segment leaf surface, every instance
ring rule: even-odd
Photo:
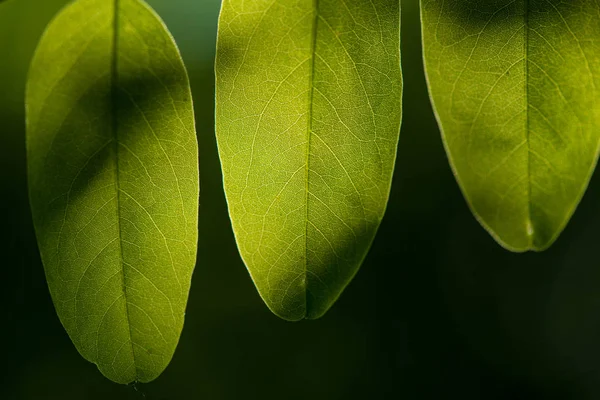
[[[82,356],[96,364],[104,375],[115,382],[150,381],[156,378],[170,362],[181,332],[197,247],[198,175],[197,145],[190,89],[186,72],[175,43],[157,15],[141,0],[78,0],[63,10],[49,26],[40,43],[32,63],[27,88],[27,142],[30,197],[37,237],[49,287],[60,320]]]
[[[284,319],[318,318],[326,312],[355,274],[367,253],[385,211],[396,154],[401,116],[401,75],[399,53],[400,6],[398,0],[351,1],[344,0],[224,0],[220,17],[216,64],[217,84],[217,136],[230,215],[240,252],[263,299],[273,312]]]
[[[443,1],[423,0],[421,4],[424,54],[431,97],[436,110],[446,148],[455,174],[465,196],[477,218],[502,246],[514,251],[543,250],[552,244],[566,225],[585,191],[597,160],[600,141],[600,50],[600,5],[594,0],[565,1],[549,0],[447,0]]]

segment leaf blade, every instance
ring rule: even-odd
[[[50,290],[60,319],[82,356],[97,365],[104,375],[117,382],[150,381],[156,378],[169,363],[179,339],[195,259],[197,235],[198,164],[193,112],[187,74],[175,44],[161,21],[145,3],[137,0],[79,0],[64,9],[48,27],[33,60],[27,87],[27,132],[30,197],[36,232]]]
[[[220,18],[216,66],[217,80],[217,136],[230,215],[241,255],[265,303],[277,315],[285,319],[318,318],[326,312],[355,274],[367,253],[384,212],[389,193],[401,118],[401,74],[399,58],[399,2],[390,0],[369,2],[319,1],[258,1],[250,3],[230,0],[223,2]]]
[[[505,1],[471,4],[457,0],[443,2],[425,1],[421,2],[424,54],[430,92],[451,164],[464,195],[477,219],[503,247],[513,251],[544,250],[552,244],[563,230],[584,193],[597,161],[600,136],[594,132],[600,123],[600,115],[594,106],[599,99],[600,93],[595,88],[600,65],[593,56],[600,51],[590,40],[600,32],[598,21],[590,16],[599,13],[598,4],[586,0],[575,4],[535,0]]]

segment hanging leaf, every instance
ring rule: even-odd
[[[163,371],[172,357],[181,332],[197,247],[198,169],[197,146],[191,97],[187,74],[173,39],[157,16],[140,0],[78,0],[64,10],[51,24],[41,40],[31,67],[27,90],[27,129],[30,196],[36,232],[50,290],[59,317],[80,353],[99,368],[104,375],[115,382],[152,381]]]
[[[543,250],[552,244],[566,225],[585,191],[597,160],[600,140],[600,44],[597,39],[600,34],[600,6],[596,1],[514,0],[475,1],[463,0],[432,1],[423,0],[422,12],[424,55],[431,97],[437,113],[449,158],[463,192],[477,218],[502,246],[514,251]]]
[[[332,0],[224,0],[220,17],[217,52],[217,136],[230,215],[240,252],[264,301],[275,314],[287,320],[318,318],[326,312],[355,274],[367,253],[385,211],[396,154],[401,116],[401,75],[399,55],[399,0],[354,1]]]

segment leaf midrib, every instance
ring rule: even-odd
[[[119,27],[120,20],[119,16],[120,6],[120,0],[114,0],[113,19],[113,38],[112,49],[111,72],[111,103],[112,133],[114,137],[115,169],[115,185],[117,204],[116,208],[117,214],[118,236],[121,269],[122,287],[125,304],[125,311],[129,337],[129,341],[135,370],[135,380],[137,380],[139,373],[137,366],[129,313],[129,305],[127,293],[127,281],[125,271],[125,265],[123,251],[123,239],[121,217],[121,203],[119,143],[118,126],[118,89],[117,85],[119,80],[118,67],[119,36],[120,32]]]
[[[533,241],[535,233],[532,220],[532,193],[531,170],[531,154],[530,131],[530,114],[529,91],[529,0],[524,0],[524,35],[525,79],[525,100],[526,104],[525,119],[525,123],[527,147],[527,179],[528,185],[527,190],[528,194],[527,209],[526,233],[528,240],[528,248],[534,248]]]
[[[314,11],[312,32],[311,41],[311,67],[309,75],[309,84],[310,88],[309,95],[309,111],[308,118],[307,141],[306,164],[306,173],[305,196],[306,209],[305,222],[305,248],[304,271],[304,317],[308,316],[308,236],[309,214],[310,182],[309,178],[310,170],[310,159],[311,141],[313,126],[314,93],[315,89],[314,79],[316,55],[317,38],[319,15],[319,0],[313,0],[313,5]]]

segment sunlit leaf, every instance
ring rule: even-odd
[[[181,331],[195,257],[197,238],[198,170],[197,147],[191,98],[186,71],[174,42],[159,18],[141,0],[79,0],[64,10],[51,24],[42,38],[31,67],[27,90],[27,131],[30,196],[36,232],[50,290],[59,317],[80,353],[110,379],[122,383],[153,380],[163,371],[172,357]]]
[[[396,154],[401,114],[401,76],[399,54],[399,0],[348,1],[338,0],[224,0],[220,18],[217,52],[217,136],[230,215],[240,252],[264,301],[273,312],[284,319],[318,318],[326,312],[358,270],[372,242],[385,210]]]
[[[545,0],[496,0],[484,1],[462,0],[423,0],[422,11],[424,53],[431,96],[438,116],[449,157],[459,183],[474,213],[487,230],[505,247],[513,251],[543,250],[552,244],[568,222],[586,188],[597,159],[600,140],[600,47],[600,4],[593,0],[569,1]]]

